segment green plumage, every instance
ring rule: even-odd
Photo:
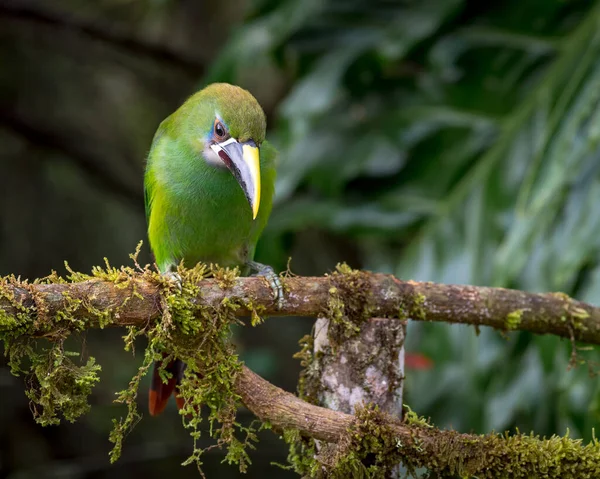
[[[256,245],[271,212],[275,183],[275,150],[265,141],[266,119],[263,111],[254,97],[246,90],[227,84],[212,84],[192,96],[175,112],[162,122],[154,138],[148,157],[144,181],[146,210],[150,245],[161,273],[168,273],[182,261],[186,267],[192,267],[200,261],[225,266],[239,266],[244,274],[254,269],[270,278],[276,297],[280,299],[282,294],[281,284],[271,268],[252,262]],[[174,359],[164,366],[172,377],[165,383],[159,373],[159,366],[155,364],[149,395],[149,411],[151,415],[159,415],[180,383],[185,367],[180,359]],[[177,405],[180,409],[184,404],[176,394]]]
[[[226,84],[212,84],[189,98],[178,110],[162,122],[154,138],[148,158],[145,176],[145,197],[149,240],[159,269],[164,273],[182,260],[188,268],[199,262],[216,263],[222,266],[242,266],[253,258],[256,244],[266,224],[271,211],[275,184],[275,151],[265,140],[266,122],[264,112],[251,94],[241,88]],[[260,149],[261,200],[257,217],[253,221],[251,208],[238,181],[228,169],[206,161],[211,150],[206,146],[211,141],[215,119],[220,119],[229,131],[230,137],[242,142],[253,140]]]

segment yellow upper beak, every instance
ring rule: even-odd
[[[242,148],[243,156],[243,160],[247,167],[249,175],[248,182],[252,184],[248,186],[247,194],[249,197],[250,204],[252,209],[253,219],[256,219],[259,210],[261,195],[260,165],[259,152],[258,147],[245,143]]]
[[[259,149],[254,141],[250,140],[243,143],[238,142],[235,138],[230,138],[224,142],[212,145],[211,147],[219,156],[233,175],[242,189],[247,200],[252,210],[253,220],[257,217],[259,209],[261,196],[260,164]]]

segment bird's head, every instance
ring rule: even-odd
[[[183,107],[186,112],[189,138],[195,149],[210,167],[228,169],[240,185],[251,207],[253,219],[257,217],[260,204],[261,189],[259,151],[261,145],[265,138],[266,124],[266,117],[260,105],[251,93],[239,87],[224,83],[215,83],[206,87],[191,97]]]

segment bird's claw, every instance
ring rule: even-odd
[[[284,293],[282,284],[279,277],[271,266],[256,262],[251,261],[247,263],[249,267],[256,272],[255,276],[262,276],[266,278],[271,288],[277,305],[277,309],[283,309]]]
[[[170,285],[176,287],[179,292],[182,292],[182,278],[180,274],[176,272],[172,271],[170,271],[163,274],[163,277],[168,281]]]

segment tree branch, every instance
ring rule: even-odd
[[[270,422],[275,429],[283,430],[288,429],[298,429],[302,435],[329,442],[337,442],[346,432],[353,420],[353,416],[310,404],[300,399],[294,395],[275,386],[258,375],[244,365],[237,381],[237,389],[245,406],[261,420]]]
[[[336,468],[351,456],[355,466],[372,454],[394,467],[401,462],[409,467],[426,467],[433,472],[455,474],[464,477],[506,477],[507,471],[518,473],[517,477],[533,477],[542,471],[545,477],[600,477],[600,444],[596,440],[585,446],[578,440],[555,436],[543,440],[532,435],[476,435],[436,429],[412,413],[407,414],[404,421],[367,407],[358,409],[351,415],[316,406],[278,388],[243,366],[231,385],[248,409],[277,431],[293,433],[330,443],[312,457],[324,466]],[[217,311],[225,305],[238,316],[259,312],[264,315],[326,316],[343,324],[375,317],[440,321],[490,326],[499,329],[521,329],[599,343],[600,309],[559,294],[536,294],[504,289],[402,281],[388,275],[354,271],[342,265],[334,274],[323,277],[283,277],[282,282],[286,292],[282,309],[275,308],[270,286],[263,277],[237,278],[219,271],[216,278],[199,280],[196,305]],[[0,338],[17,338],[21,335],[49,335],[92,327],[96,324],[118,326],[142,326],[161,319],[165,287],[169,287],[172,295],[177,295],[177,288],[166,283],[150,270],[135,272],[130,268],[118,269],[107,267],[106,271],[97,269],[93,280],[72,272],[75,282],[68,283],[54,275],[42,282],[28,283],[12,277],[0,278]],[[184,292],[189,293],[194,270],[181,270]],[[135,401],[135,396],[127,396],[129,401]],[[84,368],[94,368],[93,362]]]
[[[548,478],[600,477],[600,451],[597,443],[584,446],[578,441],[557,437],[542,440],[531,435],[517,435],[510,437],[494,434],[483,435],[465,434],[450,430],[439,430],[417,419],[408,424],[383,413],[369,418],[381,421],[378,425],[380,433],[389,436],[377,438],[384,448],[387,438],[387,454],[394,454],[407,465],[414,467],[427,467],[431,472],[478,478],[506,477],[511,470],[515,475],[510,477],[537,477],[541,473]],[[359,432],[364,425],[359,417],[312,405],[273,385],[244,366],[237,380],[237,388],[243,402],[249,410],[263,421],[269,421],[275,430],[296,429],[304,436],[332,443],[342,443],[352,437],[351,431]]]
[[[137,189],[119,177],[113,174],[103,163],[92,155],[85,146],[73,141],[67,141],[58,133],[42,127],[17,115],[4,105],[0,105],[0,128],[6,128],[16,134],[36,147],[52,150],[63,154],[85,173],[91,181],[106,189],[125,200],[131,205],[140,209],[143,204],[143,193],[141,189]]]
[[[226,297],[240,305],[235,314],[242,317],[251,314],[253,309],[259,308],[263,316],[320,316],[330,310],[334,298],[346,317],[352,319],[372,317],[383,317],[491,327],[501,331],[520,330],[541,334],[551,334],[592,344],[600,344],[600,308],[573,299],[562,293],[529,293],[510,289],[403,281],[389,275],[364,272],[354,272],[346,274],[336,273],[323,277],[282,277],[286,292],[282,308],[277,310],[269,284],[261,277],[237,278],[228,286],[222,287],[222,280],[204,279],[198,283],[200,291],[196,302],[210,308],[218,308]],[[119,312],[112,320],[113,326],[142,325],[160,318],[160,286],[143,272],[129,275],[124,274],[121,285],[98,279],[64,284],[25,284],[5,278],[0,284],[0,310],[10,315],[17,314],[17,303],[32,309],[31,313],[35,316],[37,333],[45,334],[60,310],[67,305],[66,297],[82,300],[72,313],[79,319],[95,320],[94,310]],[[44,311],[43,317],[38,319],[36,311]],[[6,295],[15,297],[15,301],[7,300]]]

